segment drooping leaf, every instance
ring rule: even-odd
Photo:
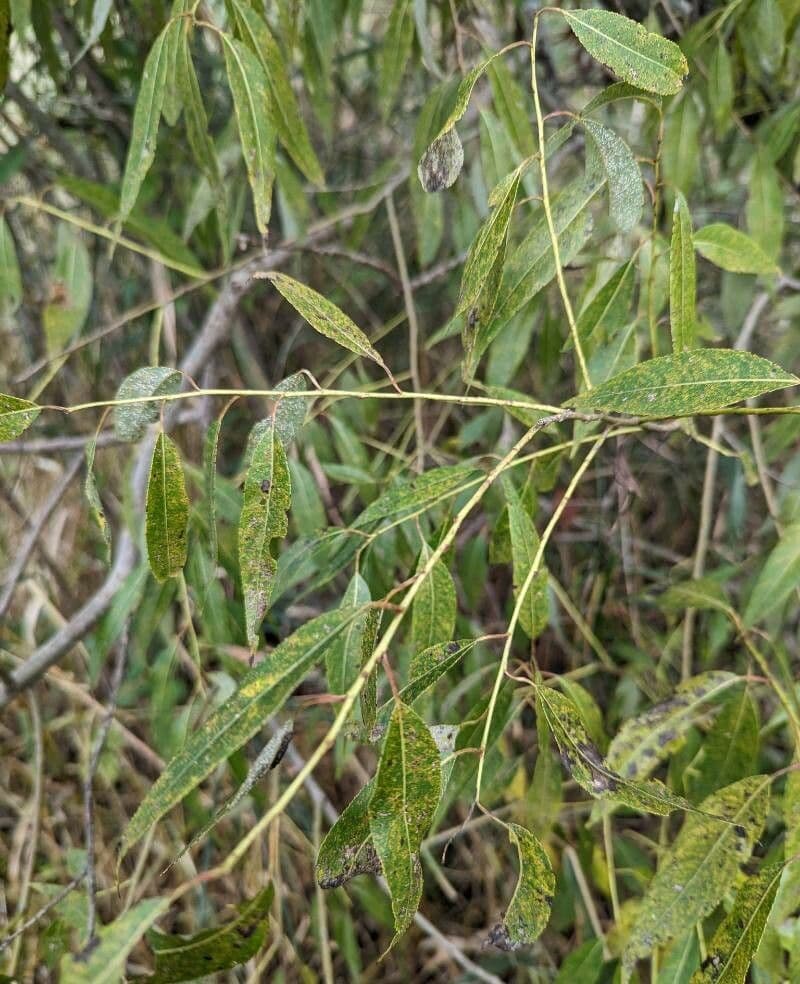
[[[359,697],[362,722],[367,732],[371,731],[376,723],[377,711],[377,666],[369,675],[362,689]],[[377,608],[371,608],[367,614],[361,640],[360,668],[363,670],[374,651],[381,622],[382,612]]]
[[[179,452],[173,441],[161,431],[154,448],[147,490],[146,509],[146,540],[149,566],[157,580],[163,581],[180,573],[187,561],[188,502]]]
[[[680,416],[719,409],[740,401],[800,383],[799,378],[767,360],[748,352],[724,349],[699,349],[647,360],[567,402],[576,409],[649,416]]]
[[[269,885],[252,899],[237,906],[237,915],[224,924],[201,931],[191,936],[170,935],[154,930],[148,932],[147,941],[155,957],[155,974],[137,980],[163,984],[195,980],[217,972],[232,969],[250,960],[263,946],[268,934],[268,917],[274,894],[273,886]]]
[[[260,275],[270,280],[281,294],[316,331],[331,339],[344,348],[360,356],[370,358],[385,369],[385,362],[366,336],[345,313],[329,300],[314,290],[286,275],[273,271]]]
[[[632,260],[619,267],[598,291],[581,313],[577,321],[578,334],[583,342],[590,340],[596,343],[600,343],[611,337],[630,320],[630,313],[635,285],[635,265]],[[572,348],[572,340],[570,336],[565,343],[565,348]]]
[[[688,608],[709,609],[727,614],[731,612],[730,605],[719,582],[709,577],[705,577],[682,582],[672,585],[664,592],[659,601],[661,606],[664,610],[681,612]]]
[[[183,29],[179,35],[176,45],[176,81],[185,113],[186,135],[195,160],[213,190],[217,203],[225,201],[225,193],[222,184],[222,177],[215,147],[208,130],[208,121],[197,77],[192,60],[187,33]]]
[[[316,879],[322,888],[329,889],[338,887],[359,874],[381,872],[381,863],[373,845],[369,814],[369,805],[374,789],[374,782],[369,782],[346,807],[321,843],[315,866]]]
[[[641,174],[637,163],[628,145],[614,131],[592,119],[584,119],[583,124],[602,160],[608,181],[611,218],[622,232],[628,232],[634,229],[640,220],[644,204],[644,199]]]
[[[41,411],[40,407],[36,404],[24,399],[2,394],[0,394],[0,441],[10,441],[22,434],[35,420]]]
[[[50,278],[49,297],[43,311],[42,317],[48,353],[52,354],[60,351],[69,340],[78,333],[85,323],[91,305],[92,293],[91,261],[85,244],[78,233],[63,222],[58,226],[55,262]]]
[[[86,463],[86,474],[84,482],[84,494],[94,521],[101,533],[104,546],[104,559],[106,563],[110,563],[111,553],[111,532],[99,494],[94,474],[94,465],[97,436],[87,443],[85,451]]]
[[[509,532],[512,558],[513,579],[515,599],[519,599],[521,588],[533,565],[539,548],[539,536],[515,489],[510,481],[504,481],[503,487],[508,505]],[[547,595],[548,571],[541,563],[528,589],[520,611],[519,623],[524,632],[532,639],[536,639],[546,628],[548,620],[548,599]]]
[[[678,46],[657,34],[650,33],[641,25],[619,14],[599,9],[561,10],[574,34],[592,57],[609,68],[623,80],[648,91],[667,96],[678,92],[688,71],[686,59]]]
[[[746,234],[724,223],[713,223],[694,232],[694,247],[702,255],[720,268],[731,272],[768,275],[778,273],[778,268],[774,261],[766,254],[756,241]]]
[[[423,189],[429,193],[435,193],[451,187],[457,179],[462,169],[464,161],[464,153],[463,146],[456,130],[452,127],[446,130],[432,142],[420,160],[418,166],[418,176]]]
[[[183,377],[179,371],[169,367],[157,366],[147,366],[135,371],[125,378],[118,389],[115,397],[117,401],[134,400],[139,398],[163,396],[177,393],[180,388]],[[124,404],[114,407],[114,427],[117,437],[124,441],[138,441],[143,436],[147,426],[159,417],[159,402],[146,402]]]
[[[117,984],[123,977],[128,954],[152,925],[169,907],[169,897],[146,899],[136,904],[114,921],[98,930],[99,942],[84,959],[80,954],[63,956],[59,966],[59,980],[65,984]]]
[[[275,172],[275,130],[272,120],[271,99],[267,79],[261,64],[248,46],[222,32],[220,36],[223,45],[227,77],[233,98],[244,160],[253,197],[257,229],[263,236],[267,235],[272,203],[272,189]]]
[[[291,486],[285,450],[271,420],[254,442],[244,485],[242,509],[238,529],[239,562],[244,600],[246,630],[251,653],[258,648],[260,627],[269,606],[273,579],[277,569],[277,563],[272,552],[273,542],[286,536],[288,529],[287,515],[291,502]]]
[[[687,817],[675,841],[664,857],[646,892],[627,942],[623,957],[625,966],[631,968],[638,959],[650,955],[656,947],[688,932],[717,906],[742,865],[747,862],[766,819],[769,797],[769,777],[753,775],[715,793],[702,802],[701,809],[712,816],[693,813]]]
[[[0,316],[4,321],[12,316],[18,309],[22,299],[22,285],[20,269],[14,240],[5,217],[0,216]]]
[[[692,232],[692,219],[684,197],[678,193],[675,201],[670,252],[670,321],[673,349],[676,354],[696,347],[697,339],[696,294],[696,270]]]
[[[441,770],[439,753],[432,735],[423,721],[410,707],[398,701],[388,727],[369,804],[369,824],[375,850],[379,858],[390,892],[395,923],[395,941],[409,926],[416,912],[422,892],[422,872],[418,853],[423,837],[428,833],[441,793]]]
[[[479,474],[472,465],[454,465],[430,469],[416,478],[399,480],[385,491],[358,516],[353,525],[358,529],[364,529],[381,520],[389,518],[399,519],[413,512],[422,512],[449,498],[479,481]]]
[[[275,429],[285,448],[289,447],[304,424],[310,400],[293,396],[288,398],[276,397],[274,413]],[[306,392],[308,387],[305,375],[299,372],[287,377],[275,386],[275,390],[284,393],[297,393]]]
[[[242,679],[236,692],[221,705],[187,741],[183,748],[168,764],[139,806],[123,835],[119,855],[120,859],[158,819],[179,802],[217,766],[252,737],[270,715],[276,712],[313,666],[321,661],[328,646],[361,611],[337,609],[312,619],[279,644],[264,660],[252,668]]]
[[[504,256],[508,234],[509,225],[519,186],[519,174],[515,173],[514,179],[510,184],[489,218],[481,227],[471,247],[464,267],[456,315],[464,314],[474,305],[484,288],[485,279],[495,264],[498,258]]]
[[[91,47],[97,43],[104,30],[113,5],[113,0],[94,0],[92,7],[92,14],[88,32],[83,45],[73,60],[73,65],[82,60]]]
[[[329,648],[326,654],[326,674],[330,691],[334,694],[342,694],[347,691],[360,670],[361,647],[369,611],[365,611],[363,616],[352,621],[345,630]],[[369,588],[365,580],[359,573],[355,573],[342,599],[342,607],[365,606],[371,599]]]
[[[209,426],[204,439],[203,452],[204,504],[209,537],[209,553],[212,564],[216,565],[218,558],[217,501],[217,463],[220,434],[223,420],[231,404],[228,404],[221,413]]]
[[[548,687],[538,686],[536,692],[537,713],[542,713],[559,749],[563,764],[574,780],[584,789],[599,800],[612,800],[632,808],[659,815],[667,815],[675,809],[693,809],[688,801],[674,794],[662,783],[656,780],[634,782],[615,772],[603,758],[589,736],[576,706],[570,698]]]
[[[743,618],[745,625],[751,626],[773,615],[783,606],[800,582],[800,523],[794,523],[783,530],[778,542],[765,561],[744,611]]]
[[[759,873],[748,878],[737,894],[733,907],[716,931],[708,946],[708,953],[700,969],[691,979],[691,984],[745,984],[749,966],[759,946],[778,888],[784,868],[783,864],[768,865]]]
[[[511,951],[533,942],[541,935],[549,920],[555,889],[555,876],[547,854],[536,836],[516,823],[508,823],[509,839],[517,848],[519,863],[519,879],[503,920],[491,929],[488,942],[501,949]]]
[[[238,29],[244,42],[249,46],[260,62],[268,82],[271,95],[270,109],[277,137],[297,166],[314,185],[321,186],[324,182],[324,177],[320,163],[314,151],[291,84],[289,72],[281,51],[266,22],[249,3],[238,0],[233,0]]]
[[[701,799],[718,789],[730,784],[755,772],[759,753],[759,720],[757,707],[748,690],[744,688],[738,693],[734,692],[727,697],[718,716],[704,737],[700,754],[693,763],[688,787],[693,799]]]
[[[413,654],[409,670],[409,682],[400,692],[400,699],[406,704],[411,704],[431,687],[440,678],[460,663],[465,655],[473,649],[478,640],[465,640],[442,642]]]
[[[607,761],[611,768],[628,778],[638,780],[647,777],[661,761],[682,745],[686,734],[710,704],[742,682],[737,675],[724,671],[711,671],[694,677],[680,684],[670,698],[625,722],[612,741],[606,756]]]
[[[124,221],[130,213],[138,197],[142,183],[154,160],[159,126],[166,90],[168,59],[170,47],[181,28],[180,20],[171,20],[156,38],[145,62],[131,130],[131,135],[121,189],[119,207],[119,220]]]
[[[702,105],[691,88],[679,98],[672,101],[665,115],[665,133],[662,148],[662,173],[669,189],[680,190],[685,196],[690,194],[696,182],[701,158],[700,146],[703,129]]]
[[[388,114],[394,103],[404,70],[408,62],[414,35],[414,20],[411,0],[397,0],[392,6],[382,47],[378,85],[379,97],[385,118]]]
[[[456,609],[456,595],[454,581],[444,561],[439,559],[428,577],[424,579],[412,605],[411,638],[416,651],[425,650],[434,645],[450,639],[455,625]],[[423,543],[416,572],[419,575],[432,553],[427,543]]]

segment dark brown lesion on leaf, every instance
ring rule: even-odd
[[[382,871],[380,860],[372,844],[368,843],[346,848],[341,855],[341,868],[337,873],[317,871],[318,882],[321,888],[326,889],[338,888],[354,877],[361,874],[378,874]]]
[[[519,948],[520,944],[513,942],[505,924],[501,922],[492,927],[487,938],[487,943],[507,952],[513,951]]]

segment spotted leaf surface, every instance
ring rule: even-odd
[[[456,608],[456,594],[454,581],[444,561],[439,560],[434,566],[429,576],[423,580],[412,606],[411,635],[415,650],[424,650],[451,637],[455,626]],[[418,577],[431,555],[431,548],[425,543],[419,557],[417,572]]]
[[[376,522],[388,518],[399,519],[413,512],[426,510],[462,491],[478,483],[481,477],[474,467],[469,465],[454,465],[429,469],[418,477],[396,481],[358,516],[354,524],[357,529],[367,528]]]
[[[507,481],[504,486],[508,507],[509,532],[511,547],[514,593],[518,601],[524,583],[536,561],[540,543],[538,534],[531,519],[525,510],[513,485]],[[533,640],[546,629],[548,618],[548,598],[547,593],[548,573],[539,560],[539,566],[521,604],[519,622],[524,632]]]
[[[374,783],[370,782],[362,788],[341,814],[320,845],[315,871],[317,880],[321,887],[327,889],[338,887],[359,874],[381,872],[381,863],[373,845],[368,806],[374,790]]]
[[[769,776],[752,776],[728,786],[705,799],[700,807],[709,815],[689,814],[673,845],[666,854],[643,899],[624,951],[624,963],[629,969],[639,959],[650,955],[656,947],[688,932],[718,905],[744,863],[748,860],[765,821],[769,802]]]
[[[36,404],[21,398],[0,394],[0,441],[9,441],[14,439],[24,432],[34,421],[40,413],[40,409]]]
[[[430,732],[420,717],[408,706],[398,701],[388,727],[369,805],[369,823],[374,845],[390,891],[395,924],[395,941],[408,928],[416,912],[422,892],[422,872],[418,853],[423,838],[428,832],[440,798],[442,780],[438,748]]]
[[[647,360],[567,402],[578,410],[591,410],[635,415],[673,417],[717,410],[737,402],[799,384],[800,379],[771,362],[748,352],[723,349],[700,349]]]
[[[670,322],[673,346],[673,352],[678,353],[696,347],[697,333],[696,298],[696,271],[691,216],[683,195],[677,194],[675,203],[670,251]]]
[[[364,614],[350,623],[344,631],[331,646],[326,654],[326,674],[331,694],[342,694],[346,692],[358,673],[360,666],[361,648],[369,612],[365,610]],[[360,574],[356,573],[351,580],[342,600],[342,607],[365,606],[371,599],[368,585]]]
[[[489,942],[503,950],[514,950],[524,945],[532,943],[540,936],[548,922],[555,891],[555,877],[547,854],[536,836],[518,824],[510,823],[508,827],[510,841],[517,849],[519,864],[519,875],[516,887],[503,920],[490,931]]]
[[[186,563],[187,553],[188,511],[189,506],[179,452],[173,441],[163,431],[158,437],[153,453],[147,491],[146,508],[146,540],[148,559],[152,571],[157,580],[163,581],[180,573]]]
[[[119,401],[134,400],[140,398],[148,398],[177,393],[181,386],[182,374],[173,368],[161,366],[148,366],[135,371],[123,380],[114,398]],[[143,435],[147,426],[158,418],[160,404],[156,401],[136,403],[124,403],[114,408],[114,426],[117,436],[123,441],[138,441]]]
[[[585,119],[583,125],[601,159],[607,176],[611,218],[622,232],[628,232],[635,228],[641,218],[644,202],[641,172],[630,147],[612,130],[594,120]]]
[[[456,666],[477,644],[476,640],[461,640],[439,643],[416,653],[412,658],[409,673],[409,682],[399,694],[404,703],[410,704],[429,689],[440,678]]]

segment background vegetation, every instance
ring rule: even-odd
[[[797,600],[800,581],[800,418],[794,406],[800,308],[800,5],[794,0],[537,5],[526,0],[72,0],[2,0],[0,269],[0,675],[0,906],[5,920],[0,970],[15,981],[219,980],[321,981],[794,981],[800,979],[800,807]]]

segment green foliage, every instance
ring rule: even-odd
[[[162,432],[158,437],[153,453],[146,502],[146,539],[149,564],[153,574],[159,582],[179,574],[186,562],[187,550],[188,501],[178,449],[169,437]]]

